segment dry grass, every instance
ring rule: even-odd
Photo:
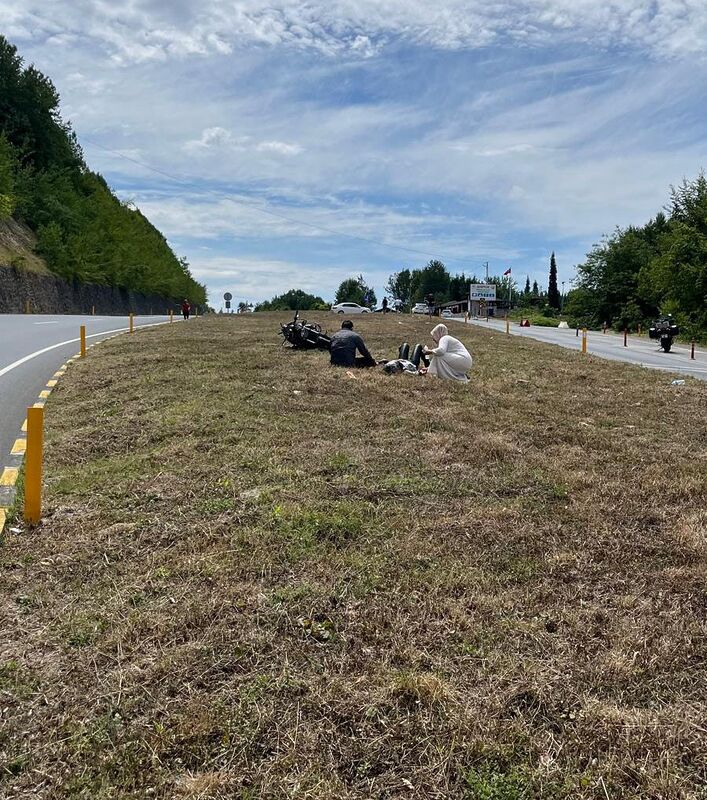
[[[9,798],[488,798],[701,798],[707,781],[707,572],[705,459],[707,404],[704,383],[672,388],[669,376],[597,360],[489,331],[463,329],[476,363],[469,387],[370,371],[351,377],[328,366],[324,355],[280,349],[276,330],[281,314],[213,319],[143,331],[102,345],[63,379],[48,405],[47,518],[38,530],[8,537],[0,554],[2,592],[0,795]],[[392,354],[400,341],[423,339],[427,320],[377,316],[357,323],[377,355]]]

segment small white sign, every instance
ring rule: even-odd
[[[482,300],[487,301],[496,301],[496,284],[470,284],[470,301],[478,301]]]

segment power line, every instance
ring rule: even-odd
[[[98,148],[189,188],[193,188],[202,193],[209,194],[237,205],[241,205],[252,209],[265,215],[330,234],[335,236],[344,237],[380,246],[422,255],[435,259],[444,260],[437,254],[424,251],[340,231],[314,223],[305,222],[271,210],[245,200],[232,198],[223,192],[204,187],[186,178],[174,175],[101,144],[82,137],[83,141],[90,145]],[[471,264],[472,262],[453,258],[448,261],[465,264]]]

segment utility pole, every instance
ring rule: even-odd
[[[564,303],[565,288],[564,290],[565,284],[565,283],[564,279],[561,283],[562,287],[561,302],[560,312],[562,315]]]
[[[486,284],[488,284],[489,278],[489,263],[488,261],[484,263],[484,264],[486,272]]]

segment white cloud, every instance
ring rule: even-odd
[[[396,39],[449,50],[483,47],[505,38],[525,44],[546,44],[551,37],[556,46],[564,42],[591,42],[596,46],[633,46],[649,49],[658,56],[703,55],[707,41],[707,5],[701,0],[608,0],[600,3],[595,0],[501,0],[492,4],[482,0],[386,0],[314,0],[305,4],[297,0],[203,0],[199,3],[159,3],[142,0],[116,4],[86,0],[62,0],[49,4],[41,0],[1,0],[0,13],[10,36],[49,36],[59,29],[79,32],[109,50],[113,58],[122,63],[227,53],[249,44],[312,49],[328,55],[347,54],[370,58]]]
[[[311,288],[326,293],[335,276],[328,266],[340,252],[349,272],[374,262],[380,276],[397,266],[419,264],[426,258],[331,235],[303,223],[460,260],[452,268],[489,259],[510,260],[541,278],[550,248],[564,254],[561,271],[613,225],[641,222],[660,208],[670,183],[695,174],[704,161],[704,93],[707,4],[693,0],[496,0],[493,4],[476,0],[311,0],[201,0],[128,0],[122,4],[93,0],[0,0],[4,31],[57,85],[90,163],[138,205],[197,264],[203,244],[240,253],[243,281],[256,264],[276,264],[267,281],[255,280],[265,294],[288,289],[288,269],[311,271]],[[119,153],[156,168],[157,174],[122,158]],[[263,215],[257,205],[291,220]],[[214,260],[209,269],[225,269],[225,262]]]
[[[187,141],[184,147],[188,152],[204,155],[210,152],[218,154],[218,159],[222,158],[223,150],[229,150],[233,152],[244,152],[249,150],[286,156],[298,155],[304,150],[300,145],[276,140],[256,142],[249,136],[236,136],[231,131],[219,126],[205,128],[198,139]]]

